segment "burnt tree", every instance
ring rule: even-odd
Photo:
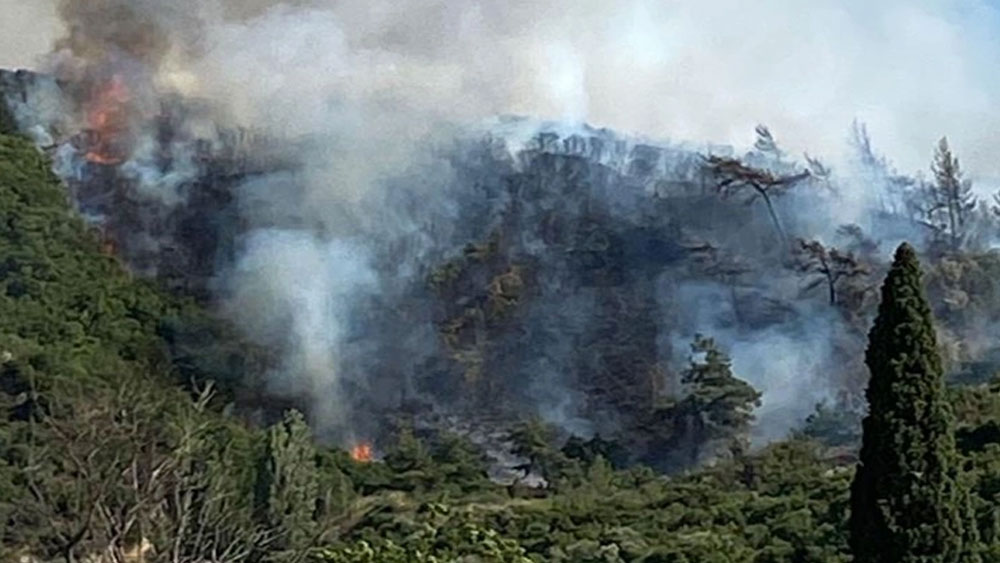
[[[959,251],[967,241],[969,227],[978,201],[972,191],[971,182],[962,178],[963,174],[958,159],[950,149],[947,138],[942,138],[938,143],[931,168],[934,178],[934,183],[924,185],[924,200],[923,205],[924,217],[923,224],[931,230],[936,243],[944,244],[949,251]]]
[[[695,242],[686,247],[692,259],[698,267],[700,273],[709,277],[726,286],[729,290],[732,309],[737,322],[742,322],[737,291],[742,284],[744,276],[753,272],[753,268],[747,263],[736,256],[719,248],[710,242]]]
[[[742,197],[745,204],[750,205],[759,200],[763,201],[773,224],[780,239],[785,242],[787,238],[774,207],[773,199],[784,194],[796,184],[813,176],[807,169],[792,175],[779,175],[765,169],[751,166],[736,158],[711,155],[706,158],[706,166],[709,172],[716,180],[715,187],[723,198]]]
[[[868,268],[863,264],[850,252],[844,252],[832,247],[828,248],[818,241],[808,241],[800,239],[797,251],[798,271],[804,274],[816,276],[809,282],[803,291],[809,291],[824,284],[827,286],[829,301],[831,305],[837,305],[837,292],[838,285],[842,280],[860,277],[869,273]]]
[[[861,227],[856,224],[846,224],[841,226],[837,230],[837,237],[845,241],[844,247],[850,252],[867,261],[871,261],[879,250],[879,243],[864,233]]]

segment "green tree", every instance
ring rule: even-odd
[[[953,415],[946,400],[941,365],[930,308],[923,294],[920,265],[914,249],[904,242],[896,252],[895,259],[882,288],[882,299],[874,325],[870,332],[866,360],[871,376],[866,394],[870,410],[863,422],[863,441],[858,468],[851,487],[850,546],[857,563],[933,562],[973,561],[979,558],[970,552],[976,549],[975,531],[972,523],[964,530],[967,501],[958,484],[957,456],[953,434]]]
[[[411,425],[405,423],[400,427],[395,446],[385,455],[384,464],[394,472],[392,481],[394,488],[411,491],[433,489],[438,482],[437,467],[426,445],[415,433]]]
[[[760,404],[761,394],[749,384],[733,375],[730,358],[719,349],[713,339],[697,334],[691,346],[693,356],[687,369],[682,375],[682,382],[688,386],[688,394],[678,406],[679,422],[683,427],[680,434],[687,441],[690,464],[697,463],[705,447],[720,441],[732,441],[746,432],[753,419],[753,409]]]
[[[438,487],[465,492],[490,487],[488,471],[489,459],[482,449],[463,437],[448,432],[438,438],[431,451],[438,476]]]
[[[509,438],[513,446],[512,453],[528,461],[517,469],[523,470],[526,476],[533,472],[542,477],[551,489],[556,489],[567,480],[571,481],[578,476],[574,470],[580,469],[579,464],[573,462],[561,451],[554,445],[557,441],[555,428],[536,417],[522,421],[514,426],[509,434]]]
[[[286,412],[284,420],[270,428],[267,438],[265,455],[258,488],[259,509],[266,524],[277,535],[276,548],[288,553],[297,554],[311,547],[317,541],[318,532],[314,518],[316,512],[319,489],[317,478],[316,455],[308,426],[302,414],[294,410]]]

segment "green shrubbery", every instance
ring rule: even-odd
[[[456,435],[421,439],[405,427],[379,463],[354,463],[345,452],[315,446],[303,417],[293,411],[271,428],[257,429],[222,414],[220,406],[258,359],[225,327],[191,303],[130,276],[114,257],[103,253],[97,236],[73,214],[46,161],[27,141],[0,135],[0,561],[28,554],[42,560],[75,561],[94,554],[120,558],[145,546],[148,561],[477,562],[847,562],[849,489],[854,469],[832,462],[826,448],[806,439],[789,440],[749,454],[740,446],[708,468],[664,478],[641,466],[626,467],[622,445],[599,437],[559,442],[549,427],[537,421],[522,424],[512,435],[517,450],[550,486],[532,491],[490,483],[481,451]],[[1000,404],[995,384],[948,389],[957,420],[958,481],[974,493],[971,502],[986,561],[1000,557]],[[699,434],[698,445],[727,447],[745,432],[757,393],[730,373],[728,361],[707,338],[697,340],[686,380],[697,392],[661,409],[664,435]],[[815,417],[809,434],[850,448],[854,439],[828,409]],[[452,283],[455,276],[443,271],[436,283]],[[938,270],[934,288],[948,285]]]

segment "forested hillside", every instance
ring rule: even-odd
[[[620,445],[600,438],[567,440],[545,423],[526,419],[510,434],[515,450],[548,486],[499,485],[488,479],[485,454],[463,438],[441,431],[417,431],[401,415],[379,461],[352,460],[348,452],[316,445],[302,416],[291,410],[275,425],[258,427],[230,414],[232,375],[249,370],[255,352],[229,328],[188,300],[160,289],[155,280],[135,279],[73,211],[46,158],[22,137],[0,136],[0,382],[3,416],[0,426],[0,559],[77,562],[96,556],[106,561],[232,561],[425,562],[437,561],[574,562],[848,562],[848,499],[854,458],[803,435],[751,452],[740,439],[757,394],[731,374],[728,356],[709,337],[696,339],[684,381],[697,390],[677,408],[708,439],[730,444],[731,452],[708,467],[665,477],[638,463],[622,467]],[[961,483],[974,493],[970,501],[985,561],[1000,557],[1000,387],[987,383],[950,387],[948,399],[958,416],[955,438],[961,458]],[[856,447],[856,438],[839,439],[835,413],[819,412],[806,431],[826,441]],[[697,402],[718,405],[713,389],[737,390],[739,399],[727,410],[714,411]]]
[[[993,0],[624,1],[485,2],[481,0],[0,0],[0,511],[0,563],[1000,563],[1000,163],[994,155],[1000,129],[1000,3]]]

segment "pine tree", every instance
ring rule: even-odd
[[[953,434],[953,418],[945,397],[942,369],[930,309],[923,294],[919,261],[912,247],[905,243],[897,249],[895,260],[882,288],[882,299],[874,325],[870,332],[866,361],[872,376],[866,393],[870,411],[863,422],[863,441],[859,464],[851,489],[850,544],[856,563],[938,562],[977,561],[975,531],[971,519],[967,530],[963,525],[966,503],[957,479],[958,464]]]
[[[972,214],[978,202],[972,191],[971,181],[963,180],[958,158],[952,152],[946,138],[942,138],[936,149],[931,169],[936,183],[930,188],[932,203],[927,213],[929,222],[937,235],[944,238],[950,250],[957,251],[967,242]]]
[[[753,410],[760,405],[761,394],[749,384],[732,373],[730,358],[718,348],[714,340],[698,334],[691,346],[693,357],[681,379],[688,389],[688,394],[679,405],[678,413],[683,430],[679,433],[687,439],[689,461],[692,465],[697,463],[706,447],[736,440],[747,432],[754,418]]]

